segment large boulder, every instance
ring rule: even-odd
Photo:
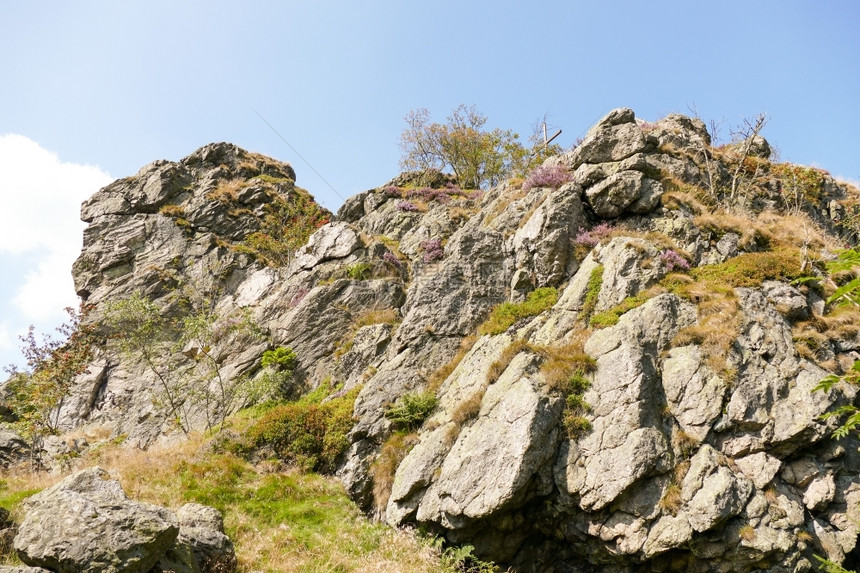
[[[118,481],[112,480],[105,470],[95,467],[74,474],[25,501],[25,517],[14,540],[14,546],[22,560],[29,565],[47,568],[58,573],[146,573],[176,541],[179,529],[175,515],[165,508],[133,501],[127,498]]]

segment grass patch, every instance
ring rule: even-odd
[[[619,304],[608,310],[593,314],[589,320],[589,326],[596,328],[605,328],[615,325],[623,314],[640,306],[657,294],[646,291],[627,298]]]
[[[382,446],[379,455],[370,468],[370,474],[373,484],[373,495],[375,507],[379,510],[384,511],[390,497],[392,485],[397,468],[409,452],[418,442],[417,434],[413,433],[397,432],[390,436]]]
[[[773,280],[790,281],[807,275],[801,269],[801,253],[794,249],[785,248],[777,251],[743,253],[722,263],[697,267],[690,271],[691,276],[696,280],[719,286],[742,287],[759,287],[764,280]]]
[[[585,296],[583,302],[582,308],[579,315],[580,320],[587,321],[593,313],[596,306],[602,285],[603,275],[604,269],[603,265],[598,265],[592,270],[587,283]]]
[[[494,335],[503,333],[519,320],[537,315],[552,307],[558,301],[558,290],[552,287],[543,287],[529,293],[525,301],[518,303],[505,302],[495,307],[488,318],[478,329],[479,334],[489,334]]]
[[[432,391],[426,391],[415,393],[407,393],[401,396],[395,404],[388,407],[385,412],[385,416],[392,424],[397,429],[413,430],[417,429],[436,407],[437,403],[437,399],[435,395]]]
[[[173,508],[189,502],[202,503],[216,507],[223,513],[226,533],[235,544],[239,573],[265,571],[269,573],[307,572],[361,572],[378,571],[412,573],[455,572],[457,568],[444,564],[441,550],[411,535],[371,521],[362,514],[335,479],[315,474],[274,471],[266,464],[255,467],[237,455],[213,451],[202,436],[196,435],[186,442],[172,448],[154,448],[148,451],[125,449],[112,445],[101,448],[97,453],[84,455],[82,467],[98,464],[120,480],[130,498]],[[13,517],[20,517],[20,499],[55,483],[63,477],[43,474],[12,474],[7,472],[0,484],[0,503],[13,509]],[[20,564],[16,557],[5,554],[2,564]]]
[[[278,458],[295,465],[305,471],[333,472],[336,461],[349,445],[347,435],[355,422],[352,416],[354,401],[360,389],[356,388],[346,394],[321,403],[312,398],[305,398],[297,402],[277,405],[268,410],[248,428],[238,449],[243,452],[263,448],[271,448]]]

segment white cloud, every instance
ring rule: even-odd
[[[110,175],[96,167],[63,162],[54,153],[44,149],[37,143],[21,135],[0,135],[0,197],[3,207],[0,211],[0,250],[14,254],[41,249],[51,252],[79,253],[83,225],[80,221],[80,204],[112,179]]]
[[[0,314],[4,315],[0,328],[0,355],[5,359],[10,346],[17,346],[17,332],[25,331],[30,323],[49,330],[66,319],[63,307],[78,305],[71,277],[71,265],[80,253],[84,225],[80,220],[80,207],[82,202],[112,180],[109,174],[96,167],[63,162],[57,156],[30,139],[20,135],[9,134],[0,136],[0,253],[4,266],[0,287]]]

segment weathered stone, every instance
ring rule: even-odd
[[[26,514],[13,545],[23,561],[29,565],[44,567],[59,573],[80,573],[87,572],[112,573],[132,573],[148,571],[173,544],[178,534],[177,518],[167,509],[129,500],[124,494],[118,481],[112,480],[104,470],[96,467],[73,474],[52,487],[28,499],[25,505]]]
[[[418,506],[417,517],[418,521],[435,521],[446,527],[461,528],[472,520],[483,518],[522,502],[533,494],[527,488],[540,468],[550,460],[558,439],[557,423],[561,408],[559,400],[549,400],[537,391],[538,381],[526,373],[534,360],[525,353],[516,356],[496,383],[489,387],[483,397],[477,419],[473,425],[463,428],[441,466],[439,476],[429,487]]]
[[[186,504],[178,509],[176,514],[179,525],[179,533],[176,543],[176,547],[187,547],[193,557],[193,561],[202,573],[232,573],[236,568],[237,562],[233,545],[229,538],[224,534],[222,517],[219,511],[214,508],[198,504]]]
[[[804,320],[810,316],[809,306],[806,297],[798,290],[792,286],[776,281],[766,281],[762,283],[762,289],[763,293],[769,302],[782,314],[791,320]]]
[[[361,242],[357,233],[347,223],[330,223],[312,235],[307,245],[301,249],[296,255],[294,264],[297,268],[310,269],[326,261],[334,259],[341,259],[346,257],[361,246]]]
[[[833,474],[829,472],[821,476],[815,478],[809,485],[803,495],[803,503],[810,511],[821,511],[833,500],[835,493],[835,484]]]
[[[576,266],[575,260],[571,260],[569,247],[572,239],[571,232],[585,225],[586,221],[580,198],[581,190],[577,184],[569,183],[556,190],[548,193],[545,199],[524,224],[514,235],[512,249],[515,254],[517,267],[531,269],[536,281],[536,286],[545,286],[558,284],[564,276],[571,272],[571,263]]]
[[[782,467],[782,464],[779,459],[764,452],[760,452],[736,459],[735,462],[745,476],[751,480],[757,489],[763,489],[770,483]]]
[[[648,212],[656,206],[655,193],[657,201],[662,190],[659,183],[648,179],[640,171],[622,171],[605,179],[586,189],[585,196],[590,206],[599,217],[606,218],[612,218],[617,217],[640,200],[644,201],[639,207],[639,212]],[[649,205],[649,209],[641,210]]]
[[[564,159],[574,169],[583,163],[598,163],[622,160],[637,153],[653,148],[654,144],[648,142],[643,132],[635,122],[635,117],[631,109],[622,108],[613,110],[598,122],[586,135],[584,139],[570,154],[569,159]]]
[[[728,385],[721,377],[713,373],[703,361],[703,356],[699,347],[693,346],[672,348],[663,366],[662,382],[670,411],[686,434],[700,444],[707,436],[713,424],[721,413],[722,401]]]
[[[20,463],[26,460],[31,454],[31,449],[29,444],[19,435],[11,430],[0,428],[0,466],[6,467]]]

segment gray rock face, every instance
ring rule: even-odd
[[[855,439],[835,444],[828,439],[838,420],[821,420],[822,413],[855,400],[855,388],[839,386],[827,393],[810,391],[828,372],[797,353],[792,329],[799,321],[819,319],[827,307],[814,290],[775,281],[723,293],[734,332],[715,358],[710,294],[701,274],[673,275],[672,250],[697,266],[722,263],[766,245],[751,245],[745,229],[716,229],[695,198],[732,179],[701,121],[673,114],[653,124],[638,121],[628,108],[606,115],[575,149],[546,161],[572,170],[573,181],[558,188],[526,189],[513,181],[469,195],[446,178],[405,175],[347,200],[333,223],[323,225],[280,266],[265,267],[234,246],[261,228],[261,218],[274,200],[297,193],[292,168],[221,143],[206,147],[180,162],[155,162],[134,177],[113,183],[84,204],[85,249],[75,267],[77,290],[96,306],[138,290],[170,311],[170,292],[182,283],[203,284],[219,312],[243,311],[269,336],[268,345],[291,347],[299,356],[291,389],[298,393],[326,381],[360,390],[354,406],[355,423],[338,474],[352,497],[370,511],[376,479],[390,479],[390,498],[374,513],[394,525],[424,525],[516,571],[790,571],[811,571],[815,552],[839,561],[855,549],[860,518],[860,460]],[[78,381],[60,413],[64,429],[95,422],[108,424],[138,446],[169,438],[170,429],[146,392],[154,380],[107,346]],[[393,431],[384,411],[406,393],[426,391],[432,382],[439,404],[414,436],[393,476],[380,476],[371,468]],[[208,555],[233,555],[217,525],[195,532],[206,511],[189,510],[189,522],[177,516],[178,542],[159,558],[161,570],[198,571]],[[514,322],[504,333],[480,336],[468,351],[460,347],[498,304],[522,302],[537,287],[556,287],[560,296],[553,307]],[[232,339],[215,349],[229,379],[258,375],[264,344]],[[860,338],[848,327],[828,342],[832,356],[847,364],[858,357]],[[825,181],[820,205],[831,228],[845,192]],[[779,208],[778,181],[755,188],[762,205]],[[613,238],[578,237],[610,219]],[[216,191],[237,178],[244,181],[224,205]]]
[[[166,572],[183,573],[184,571],[206,573],[223,573],[235,571],[237,563],[233,544],[224,533],[222,515],[214,508],[198,504],[186,504],[177,510],[176,515],[179,526],[179,534],[173,548],[160,559],[156,567]]]
[[[50,488],[30,498],[26,503],[26,515],[14,540],[14,547],[25,563],[63,573],[101,572],[130,573],[148,571],[173,544],[178,534],[176,519],[172,512],[160,507],[131,501],[125,496],[118,482],[110,479],[108,474],[99,468],[93,468],[72,475]]]
[[[618,216],[627,209],[635,213],[647,213],[656,207],[662,194],[662,188],[659,182],[647,178],[639,171],[621,171],[599,182],[586,190],[586,196],[591,206],[599,217],[606,218],[613,218]]]
[[[4,429],[0,429],[0,466],[5,467],[18,464],[26,460],[30,455],[31,449],[28,443],[18,434],[10,430]]]

